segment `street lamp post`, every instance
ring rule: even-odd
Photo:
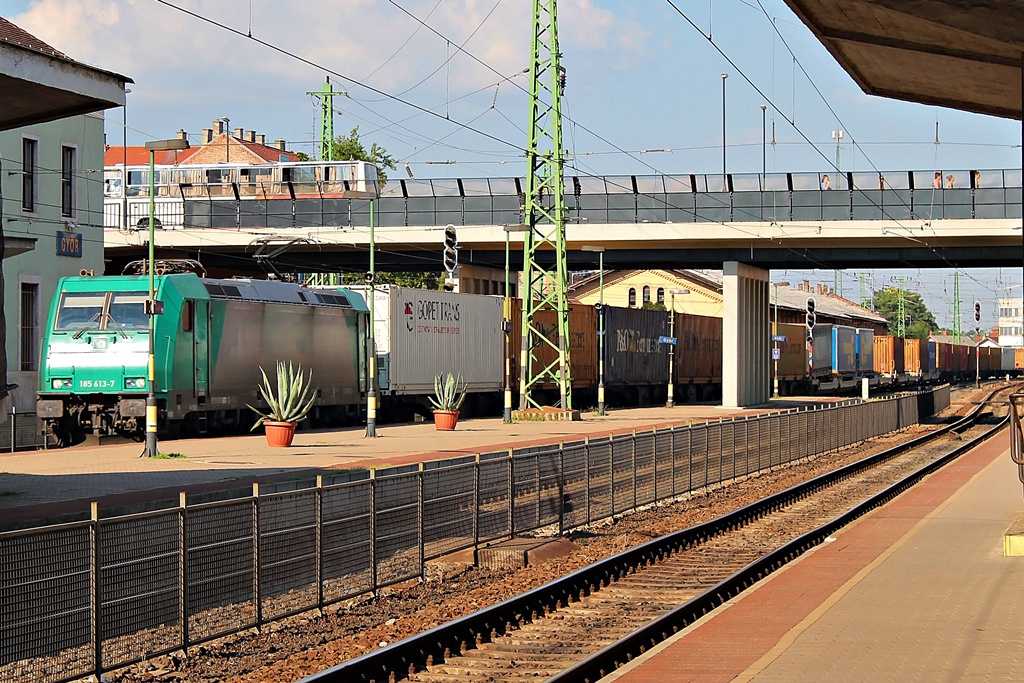
[[[374,202],[371,198],[369,205],[369,270],[366,277],[369,285],[368,310],[369,318],[366,343],[369,374],[367,385],[367,420],[364,438],[376,438],[377,396],[377,364],[375,340],[375,319],[374,315],[375,295],[375,221]]]
[[[760,106],[762,113],[762,177],[766,176],[766,105],[762,105]],[[765,182],[763,178],[761,182]]]
[[[722,83],[722,99],[723,145],[723,192],[728,191],[726,156],[726,81],[728,77],[728,73],[721,73]]]
[[[598,253],[599,257],[599,302],[597,308],[598,312],[599,338],[599,347],[598,404],[598,414],[603,417],[606,413],[604,377],[605,345],[605,338],[604,319],[605,315],[603,293],[603,257],[605,250],[604,246],[582,245],[581,251]]]
[[[512,354],[511,345],[511,333],[512,329],[510,287],[510,233],[524,233],[530,231],[530,226],[523,224],[504,225],[505,239],[505,286],[503,312],[504,350],[504,400],[503,423],[508,424],[512,423],[511,358]]]
[[[666,407],[670,408],[674,407],[674,353],[675,343],[669,343],[667,399]],[[674,299],[677,294],[682,295],[690,294],[690,290],[681,288],[670,290],[670,296],[671,306],[669,318],[669,336],[674,338],[674,322],[675,312]]]
[[[149,198],[148,253],[148,297],[145,305],[149,323],[148,338],[148,392],[146,406],[146,430],[144,455],[149,458],[158,456],[157,437],[158,411],[155,390],[155,315],[159,313],[155,291],[155,218],[155,151],[182,150],[190,148],[187,140],[177,139],[149,141],[144,144],[149,153]]]
[[[778,342],[775,338],[778,334],[778,293],[779,287],[788,287],[790,283],[786,281],[771,283],[774,290],[774,318],[772,330],[773,342],[773,359],[774,369],[773,392],[774,399],[779,397],[779,380],[778,376],[779,356],[782,352],[777,352],[778,348]]]

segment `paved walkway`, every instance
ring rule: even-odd
[[[1024,558],[1003,556],[1003,535],[1024,505],[1016,468],[1007,455],[1007,436],[1001,435],[962,457],[890,503],[837,533],[832,539],[611,676],[618,683],[701,681],[897,681],[1024,680],[1024,637],[1020,626],[1024,608]]]
[[[507,449],[513,447],[649,429],[653,427],[761,413],[800,406],[821,400],[812,399],[796,401],[781,400],[764,409],[731,410],[712,405],[684,405],[669,409],[662,407],[615,410],[602,417],[586,413],[578,422],[527,422],[504,425],[500,418],[460,421],[455,432],[436,432],[432,423],[379,426],[377,439],[366,439],[364,427],[298,432],[291,449],[269,449],[262,434],[233,437],[160,441],[159,452],[183,457],[160,459],[139,458],[142,443],[0,454],[0,529],[24,525],[31,520],[56,521],[87,512],[91,501],[99,501],[101,508],[117,508],[157,500],[177,500],[179,490],[193,494],[229,489],[242,491],[254,482],[308,481],[319,472],[368,467],[382,467]]]

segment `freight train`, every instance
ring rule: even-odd
[[[154,367],[159,431],[166,436],[246,431],[256,416],[247,406],[263,407],[257,391],[259,367],[272,368],[278,360],[291,360],[312,371],[317,397],[309,419],[312,426],[360,422],[364,418],[368,383],[368,287],[317,289],[268,280],[202,278],[193,272],[155,276],[156,298],[164,310],[153,318]],[[141,435],[145,423],[149,356],[148,278],[141,275],[63,278],[49,314],[42,343],[37,413],[62,444],[74,443],[88,436]],[[470,393],[462,409],[469,415],[500,414],[506,354],[512,359],[508,381],[514,392],[519,387],[520,326],[504,322],[520,320],[522,302],[511,300],[506,310],[500,297],[377,286],[374,297],[374,329],[380,419],[398,421],[426,411],[436,373],[462,373]],[[597,404],[599,334],[604,333],[606,402],[611,406],[652,404],[666,399],[672,349],[676,402],[717,399],[721,391],[723,355],[721,318],[661,311],[571,304],[569,316],[570,377],[576,407]],[[933,341],[905,340],[844,326],[816,325],[809,341],[805,326],[780,324],[773,343],[780,357],[771,365],[783,395],[850,388],[866,377],[873,386],[975,376],[973,349]],[[1016,370],[1024,364],[1024,351],[980,349],[981,375],[1000,374],[1007,358]],[[545,312],[537,319],[540,329],[557,335],[554,312]],[[533,350],[539,364],[551,364],[555,352],[544,343]],[[556,387],[540,387],[541,400],[557,401]]]

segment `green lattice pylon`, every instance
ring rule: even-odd
[[[319,145],[319,161],[333,161],[332,155],[334,134],[334,118],[333,101],[334,89],[328,76],[320,91],[310,91],[306,94],[318,96],[320,100],[321,113]]]
[[[960,299],[959,270],[954,270],[954,304],[953,327],[953,343],[958,345],[961,343],[962,327],[960,312]]]
[[[524,218],[529,230],[524,235],[524,289],[520,365],[520,409],[542,407],[534,393],[545,385],[559,387],[561,408],[572,409],[569,371],[567,273],[565,230],[566,212],[563,181],[564,151],[562,140],[561,99],[564,81],[559,59],[556,0],[534,0],[532,48],[530,75],[530,124],[528,134]],[[541,321],[544,311],[554,311],[556,323],[552,328],[548,314],[546,326]]]

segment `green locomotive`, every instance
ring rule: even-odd
[[[255,416],[245,405],[262,405],[257,390],[259,367],[273,368],[278,360],[290,360],[312,370],[318,398],[310,417],[316,425],[359,420],[365,403],[367,307],[360,294],[341,289],[314,290],[288,283],[263,280],[201,278],[192,272],[156,276],[156,300],[164,305],[162,314],[154,316],[155,393],[159,404],[159,431],[172,436],[248,429]],[[63,277],[49,314],[42,345],[37,412],[62,444],[75,443],[88,436],[126,435],[140,437],[144,431],[148,385],[149,319],[145,309],[149,286],[147,276]]]

